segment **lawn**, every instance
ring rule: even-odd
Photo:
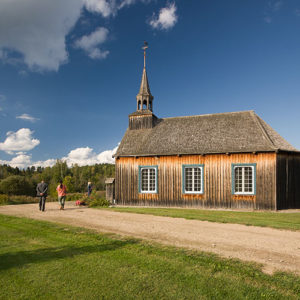
[[[300,230],[300,212],[291,213],[273,212],[245,212],[231,211],[209,210],[177,208],[148,208],[126,207],[114,207],[107,209],[115,211],[144,214],[149,214],[159,216],[164,216],[197,220],[224,223],[242,224],[247,225],[265,227],[270,227],[279,229]]]
[[[0,299],[300,299],[300,277],[285,273],[277,273],[271,276],[263,273],[258,265],[243,263],[236,260],[222,259],[213,254],[191,251],[144,242],[134,239],[126,239],[113,235],[102,235],[89,230],[22,218],[11,217],[0,215]]]

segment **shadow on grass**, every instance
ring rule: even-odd
[[[19,251],[19,252],[0,254],[0,271],[16,267],[21,267],[28,264],[37,263],[47,262],[53,260],[76,257],[75,256],[84,254],[109,251],[113,251],[131,244],[135,244],[138,242],[136,240],[132,240],[120,241],[116,240],[106,244],[77,247],[68,246],[68,247],[47,248],[34,250],[30,251]]]

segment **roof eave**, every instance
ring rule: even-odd
[[[212,155],[221,154],[228,154],[226,155],[232,154],[251,153],[259,153],[276,152],[274,153],[283,152],[296,152],[300,153],[300,151],[283,150],[277,149],[270,149],[266,150],[256,150],[240,151],[236,151],[216,152],[208,152],[198,153],[200,152],[194,153],[171,153],[165,154],[160,153],[152,154],[124,154],[117,154],[113,156],[116,157],[146,157],[165,156],[172,156],[191,155],[209,155],[214,154]]]

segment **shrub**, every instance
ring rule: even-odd
[[[89,207],[107,207],[111,204],[110,203],[103,195],[103,192],[99,192],[93,191],[89,198],[86,195],[86,201]]]
[[[27,180],[24,176],[17,175],[13,175],[1,180],[0,185],[0,190],[3,194],[12,195],[28,195],[32,196],[35,195],[35,188],[32,183]]]
[[[23,204],[38,203],[39,201],[39,197],[35,197],[20,195],[0,195],[0,205],[7,205],[12,204],[10,205]],[[52,202],[57,201],[57,199],[52,197],[47,197],[47,202]]]
[[[110,204],[110,202],[103,197],[99,198],[90,198],[88,201],[88,206],[91,207],[108,207]]]
[[[84,193],[68,193],[67,196],[66,200],[69,201],[83,200],[81,199],[86,196],[85,195]]]
[[[0,193],[0,205],[3,205],[8,204],[9,197],[6,195],[1,195]]]
[[[40,200],[39,199],[38,197],[34,197],[21,195],[12,195],[10,196],[9,197],[9,203],[7,204],[21,204],[36,203]]]

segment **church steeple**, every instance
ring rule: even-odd
[[[147,75],[146,68],[146,50],[148,46],[147,42],[144,42],[143,51],[144,49],[144,65],[141,83],[139,92],[136,97],[137,101],[137,110],[133,113],[129,115],[129,130],[135,130],[150,129],[157,125],[158,119],[153,113],[153,97],[150,91]]]
[[[139,92],[136,97],[137,101],[137,111],[146,110],[150,110],[152,113],[153,109],[153,97],[150,91],[150,89],[147,76],[146,67],[146,50],[148,47],[148,43],[144,41],[144,45],[142,49],[144,50],[144,65],[141,83]]]

